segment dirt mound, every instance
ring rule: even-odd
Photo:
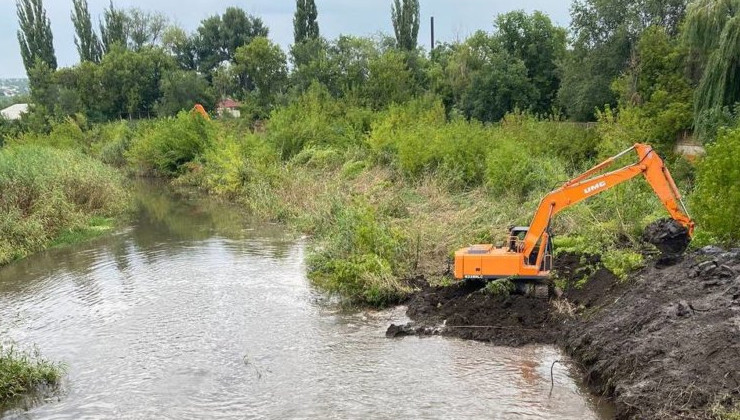
[[[598,392],[614,398],[620,418],[707,418],[710,407],[724,405],[729,409],[740,401],[740,284],[740,252],[720,252],[709,254],[698,252],[671,266],[663,268],[649,267],[638,274],[629,287],[619,296],[610,295],[613,301],[606,307],[571,325],[565,332],[562,343],[569,353],[585,367],[588,379]]]
[[[618,418],[709,418],[711,410],[720,407],[732,410],[740,403],[740,267],[740,250],[729,252],[716,248],[708,248],[699,252],[646,268],[624,284],[603,268],[590,268],[589,281],[581,288],[572,287],[578,282],[574,279],[561,300],[552,301],[519,295],[504,297],[487,295],[482,289],[483,283],[465,282],[446,288],[425,287],[410,299],[408,313],[414,324],[398,327],[399,334],[440,334],[515,346],[533,343],[560,344],[584,370],[586,382],[595,392],[613,398]],[[582,277],[583,272],[576,267],[584,262],[592,267],[596,257],[560,256],[560,272]]]
[[[686,250],[689,244],[690,240],[688,229],[673,219],[668,218],[664,219],[660,219],[648,225],[643,232],[643,240],[654,245],[664,254],[669,256],[680,255]]]
[[[551,316],[550,303],[547,299],[540,299],[523,295],[493,296],[485,292],[483,282],[467,281],[448,287],[426,287],[414,295],[408,303],[407,315],[414,320],[414,324],[403,326],[401,335],[417,334],[424,335],[428,332],[422,326],[445,326],[435,332],[444,335],[490,342],[499,345],[519,346],[532,343],[555,343],[560,334],[556,318]],[[399,326],[392,326],[386,335],[393,336]]]

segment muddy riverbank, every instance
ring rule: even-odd
[[[596,269],[582,288],[569,287],[560,299],[540,299],[528,296],[492,296],[485,293],[482,283],[468,282],[444,288],[423,287],[409,300],[407,313],[414,324],[389,328],[390,335],[419,334],[438,334],[513,346],[532,344],[556,344],[562,347],[581,368],[585,381],[596,394],[609,397],[615,404],[617,418],[718,418],[718,413],[736,412],[740,398],[740,256],[740,249],[730,253],[717,248],[708,248],[677,259],[655,261],[623,283],[605,269]],[[562,258],[561,271],[567,275],[573,275],[573,257]]]

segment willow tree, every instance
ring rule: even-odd
[[[740,32],[740,0],[695,0],[688,6],[684,36],[693,53],[699,57],[698,61],[704,64],[695,98],[695,112],[698,117],[710,109],[733,105],[740,101]]]

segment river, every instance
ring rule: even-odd
[[[296,240],[279,226],[251,223],[238,208],[201,198],[175,195],[156,185],[140,184],[136,189],[137,213],[130,226],[111,235],[75,246],[49,250],[0,269],[0,340],[37,344],[44,356],[67,364],[67,376],[56,395],[3,413],[6,418],[37,419],[119,418],[413,418],[590,419],[609,418],[609,409],[581,390],[563,363],[555,364],[551,393],[551,364],[566,357],[557,349],[546,345],[516,349],[441,337],[388,339],[383,335],[389,323],[405,321],[404,307],[383,311],[347,311],[312,287],[306,277],[304,240]]]

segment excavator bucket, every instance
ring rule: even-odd
[[[643,240],[656,246],[663,255],[670,256],[674,256],[682,254],[687,248],[691,240],[691,237],[688,229],[676,220],[669,218],[664,218],[656,221],[647,226],[643,234]]]

